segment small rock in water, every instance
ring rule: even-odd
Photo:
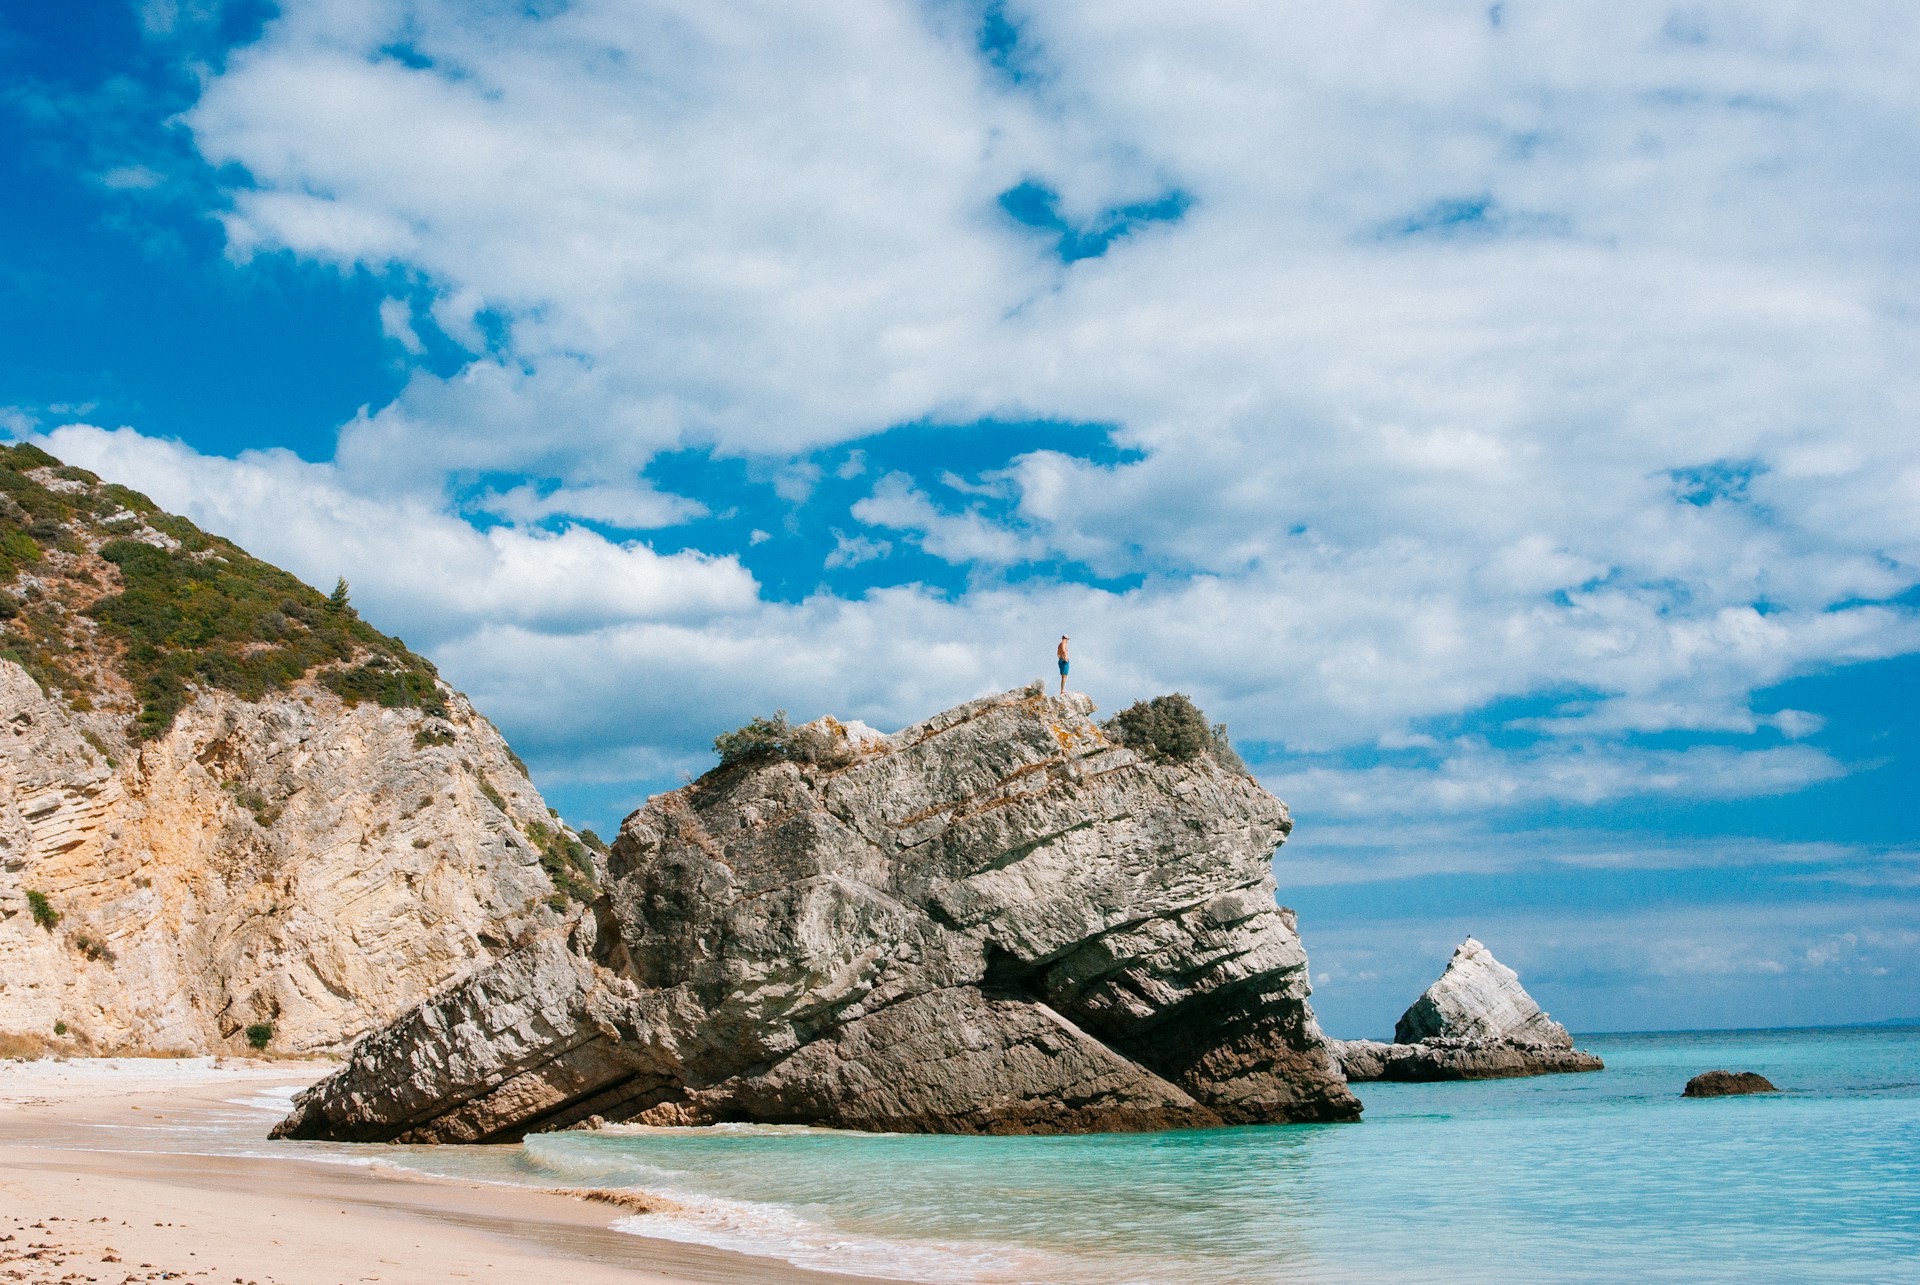
[[[1763,1076],[1752,1072],[1731,1072],[1723,1070],[1714,1070],[1693,1077],[1684,1088],[1683,1097],[1700,1098],[1778,1092],[1776,1086]]]
[[[1603,1070],[1602,1059],[1575,1048],[1566,1028],[1549,1017],[1520,984],[1517,974],[1499,961],[1477,940],[1469,936],[1455,951],[1444,973],[1398,1020],[1393,1044],[1367,1040],[1333,1041],[1336,1054],[1349,1081],[1433,1081],[1495,1078]]]

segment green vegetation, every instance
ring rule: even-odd
[[[126,644],[125,668],[142,701],[135,736],[146,738],[164,733],[196,684],[224,689],[250,701],[284,688],[318,667],[343,662],[366,650],[374,653],[358,666],[325,670],[319,680],[351,705],[364,701],[444,712],[432,666],[288,574],[254,559],[228,542],[199,532],[183,520],[170,519],[191,536],[172,552],[132,540],[111,540],[99,554],[120,568],[124,589],[94,604],[88,613]]]
[[[65,1036],[69,1031],[67,1024],[62,1020],[56,1020],[53,1027],[53,1031],[56,1036]]]
[[[74,948],[78,950],[87,958],[96,962],[113,962],[117,957],[104,940],[83,932],[72,933],[69,939]]]
[[[846,739],[822,728],[790,725],[785,710],[779,710],[770,718],[755,717],[747,725],[716,737],[713,750],[719,755],[721,768],[780,759],[831,768],[845,765],[855,756]]]
[[[505,799],[486,777],[476,772],[476,777],[480,791],[483,795],[495,808],[503,813],[508,812],[508,806]]]
[[[46,583],[50,551],[84,555],[90,548],[119,571],[120,590],[97,599],[84,609],[123,650],[114,660],[140,699],[140,709],[130,734],[141,740],[163,733],[197,688],[221,688],[253,701],[319,670],[319,680],[346,701],[445,713],[433,665],[359,619],[342,579],[329,597],[180,517],[164,513],[148,499],[24,444],[0,448],[0,585],[10,584],[29,566]],[[31,584],[19,593],[0,593],[0,656],[18,662],[47,690],[62,690],[79,708],[89,708],[91,685],[75,663],[66,605]],[[60,560],[59,575],[96,586],[100,579],[77,558]],[[124,537],[143,524],[178,542],[174,549]],[[26,474],[43,467],[74,487],[57,490]]]
[[[252,814],[257,824],[264,829],[271,828],[281,816],[281,810],[256,789],[240,787],[230,781],[226,787],[236,800]]]
[[[271,1023],[262,1022],[249,1025],[245,1029],[244,1034],[250,1046],[257,1051],[264,1051],[273,1039],[274,1029]]]
[[[540,853],[541,864],[554,882],[561,904],[555,904],[551,897],[548,902],[557,910],[563,907],[565,897],[588,903],[598,896],[593,862],[587,848],[562,828],[550,826],[535,820],[525,827],[525,832]]]
[[[451,729],[423,724],[414,734],[414,743],[417,748],[451,745],[456,739]]]
[[[61,917],[58,911],[54,909],[45,894],[36,890],[28,890],[26,894],[33,923],[50,932],[59,922]]]
[[[1246,766],[1230,743],[1226,724],[1209,725],[1205,716],[1186,694],[1174,693],[1133,704],[1103,724],[1104,730],[1115,740],[1157,762],[1191,762],[1205,755],[1229,771],[1246,774]]]

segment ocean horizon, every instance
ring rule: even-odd
[[[508,1146],[361,1146],[259,1142],[258,1113],[247,1152],[364,1163],[375,1160],[431,1174],[497,1183],[640,1190],[674,1201],[677,1211],[622,1219],[621,1229],[881,1278],[988,1285],[1214,1285],[1290,1281],[1879,1281],[1920,1278],[1920,1022],[1861,1026],[1584,1034],[1578,1041],[1607,1059],[1604,1072],[1500,1080],[1355,1086],[1368,1107],[1361,1123],[1054,1137],[867,1134],[806,1127],[738,1125],[545,1133]],[[1709,1069],[1761,1072],[1780,1093],[1709,1101],[1681,1098],[1686,1080]]]

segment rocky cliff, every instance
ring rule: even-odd
[[[722,738],[742,758],[632,814],[611,850],[609,895],[562,935],[550,934],[467,978],[359,1045],[348,1067],[302,1095],[279,1136],[374,1141],[492,1141],[600,1117],[649,1123],[756,1121],[954,1133],[1066,1132],[1351,1119],[1359,1114],[1309,1010],[1306,961],[1290,915],[1276,905],[1270,858],[1291,827],[1283,804],[1206,753],[1184,762],[1136,753],[1108,738],[1084,697],[1047,698],[1036,688],[972,702],[888,737],[826,719],[785,742]]]
[[[1515,972],[1499,962],[1483,944],[1469,937],[1456,949],[1445,971],[1398,1020],[1393,1044],[1365,1040],[1335,1041],[1335,1051],[1349,1081],[1427,1081],[1513,1077],[1604,1069],[1599,1057],[1576,1049],[1564,1026],[1552,1020],[1523,988]]]
[[[87,1049],[129,1046],[206,1052],[244,1047],[249,1026],[278,1051],[337,1049],[417,1003],[441,984],[561,923],[570,895],[591,896],[593,857],[550,813],[498,732],[412,652],[359,620],[342,591],[332,600],[129,492],[27,447],[0,448],[0,1033],[61,1035]]]

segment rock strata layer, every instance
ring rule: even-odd
[[[444,983],[564,922],[553,869],[586,896],[592,857],[550,812],[498,731],[422,662],[337,603],[125,490],[20,447],[0,449],[0,842],[0,1033],[56,1040],[93,1053],[122,1047],[198,1053],[245,1050],[250,1026],[276,1052],[335,1051],[415,1005]],[[242,693],[246,669],[314,637],[304,621],[333,621],[342,651],[312,668],[296,659]],[[254,637],[233,593],[267,588],[269,631]],[[179,669],[140,677],[128,661],[159,639]],[[417,683],[402,706],[385,690],[357,699],[351,681],[371,677]],[[106,603],[139,615],[139,630],[115,631]],[[203,640],[219,627],[229,651],[216,655]],[[411,668],[368,670],[375,656]]]
[[[1516,973],[1499,962],[1483,944],[1469,937],[1454,953],[1445,972],[1397,1021],[1394,1043],[1365,1040],[1336,1041],[1336,1054],[1349,1081],[1429,1081],[1512,1077],[1604,1069],[1598,1056],[1575,1049],[1567,1030],[1548,1016],[1522,987]]]
[[[1731,1072],[1723,1070],[1714,1070],[1693,1077],[1685,1086],[1683,1096],[1691,1098],[1704,1098],[1778,1092],[1777,1088],[1766,1077],[1754,1072]]]
[[[944,1133],[1048,1133],[1355,1119],[1359,1113],[1309,1009],[1306,959],[1289,914],[1276,905],[1270,858],[1292,825],[1284,806],[1247,777],[1203,758],[1187,764],[1152,762],[1106,738],[1084,697],[1049,698],[1031,690],[971,702],[889,737],[825,719],[813,729],[836,747],[811,763],[779,759],[722,768],[632,814],[609,854],[609,895],[564,936],[551,934],[473,975],[361,1043],[347,1067],[302,1095],[278,1136],[366,1141],[492,1141],[590,1119],[668,1124],[750,1121]]]

